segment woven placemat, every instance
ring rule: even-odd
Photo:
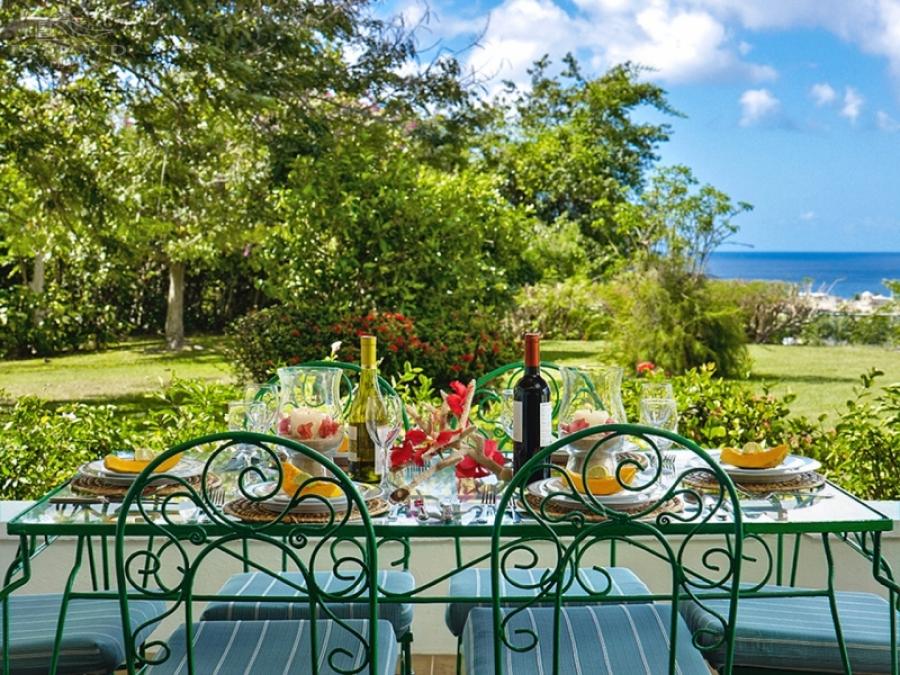
[[[234,516],[246,522],[270,522],[279,517],[280,513],[264,508],[260,503],[244,498],[239,498],[225,504],[223,510],[226,514]],[[329,512],[317,513],[287,513],[279,521],[288,524],[313,523],[329,523],[333,517],[336,522],[343,518],[344,511],[335,510],[333,516]],[[371,517],[382,515],[388,512],[390,508],[389,503],[380,497],[366,502],[367,510]],[[349,520],[354,521],[360,520],[360,512],[356,509],[352,509]]]
[[[818,472],[812,471],[795,474],[780,480],[765,482],[754,481],[741,478],[731,477],[733,482],[743,491],[753,494],[768,494],[776,491],[807,490],[818,488],[825,484],[826,478]],[[697,472],[684,477],[684,483],[702,490],[711,490],[718,491],[720,486],[719,482],[713,474]]]
[[[609,519],[601,514],[588,510],[583,506],[567,503],[559,499],[552,498],[544,502],[548,498],[528,493],[524,496],[528,504],[540,515],[543,503],[543,512],[550,516],[563,516],[573,512],[581,512],[584,516],[585,520],[593,522],[601,522]],[[647,514],[646,518],[651,518],[663,512],[673,513],[682,512],[684,504],[678,496],[662,504],[658,508]],[[618,505],[605,505],[609,509],[618,513],[633,514],[640,513],[647,507],[646,503],[632,506]]]
[[[131,486],[126,485],[112,484],[100,478],[80,475],[71,480],[70,487],[74,493],[106,497],[111,499],[124,498]],[[155,487],[153,483],[146,488],[143,496],[164,496],[183,489],[183,484],[174,482]],[[207,488],[211,489],[221,485],[221,480],[217,475],[211,473],[207,474]],[[200,485],[201,475],[185,478],[186,482],[196,489]]]

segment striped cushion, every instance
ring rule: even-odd
[[[738,604],[735,651],[735,665],[752,666],[821,673],[844,673],[828,600],[824,597],[741,598]],[[889,610],[887,601],[873,594],[849,592],[836,592],[840,622],[854,673],[890,673]],[[682,603],[682,615],[693,630],[704,628],[719,636],[722,628],[713,616],[693,602]],[[724,615],[729,606],[729,600],[704,600],[709,608]],[[707,654],[711,661],[721,663],[723,658],[721,649]],[[785,587],[767,586],[765,590],[790,590]]]
[[[491,568],[469,568],[456,573],[450,580],[449,595],[457,597],[483,597],[485,602],[477,603],[454,602],[448,605],[445,614],[445,622],[452,633],[457,637],[461,634],[469,613],[475,607],[489,607],[491,603]],[[609,573],[612,582],[611,595],[636,595],[649,593],[647,586],[628,568],[611,567],[604,570]],[[609,585],[609,581],[603,573],[591,568],[583,568],[578,576],[593,592],[601,592]],[[529,570],[513,568],[505,571],[513,581],[533,586],[546,571],[546,567]],[[531,597],[537,594],[535,589],[520,588],[508,582],[501,576],[501,597]],[[566,591],[567,604],[568,599],[586,595],[587,591],[580,583],[576,582]]]
[[[68,605],[61,647],[58,673],[111,672],[125,661],[125,653],[120,608],[117,600],[74,599]],[[47,674],[52,656],[57,624],[62,601],[62,594],[11,596],[8,601],[10,622],[10,663],[12,672],[18,675]],[[132,631],[151,618],[161,615],[165,610],[165,603],[152,601],[129,602]],[[153,626],[141,632],[141,640],[146,639]]]
[[[646,603],[592,606],[567,606],[560,612],[559,673],[602,675],[657,675],[668,672],[671,608],[666,605]],[[526,634],[516,634],[515,630],[527,630],[538,636],[537,647],[521,653],[504,646],[502,657],[503,673],[523,675],[529,673],[553,673],[553,633],[554,609],[546,607],[524,609],[509,620],[506,632],[513,647],[527,647],[532,639]],[[470,613],[463,636],[463,650],[467,675],[494,674],[493,611],[486,608],[475,608]],[[709,675],[709,669],[700,653],[691,643],[691,636],[683,621],[678,619],[676,673],[683,675]]]
[[[289,602],[263,602],[215,601],[208,604],[200,620],[255,620],[310,619],[310,607],[307,601]],[[229,578],[218,594],[229,596],[251,595],[307,597],[295,589],[265,573],[255,572],[235,575]],[[390,621],[397,636],[404,636],[410,629],[413,616],[413,606],[408,603],[385,603],[378,606],[379,618]],[[408,593],[415,588],[415,580],[409,572],[389,570],[378,572],[378,587],[392,593]],[[354,602],[335,602],[326,604],[337,618],[369,618],[369,609],[367,603],[368,593],[364,593]],[[353,586],[353,581],[340,579],[330,572],[314,572],[317,587],[322,591],[336,593]],[[306,586],[301,572],[289,572],[280,574],[295,584]]]
[[[193,624],[193,645],[194,673],[206,675],[274,675],[311,672],[312,649],[310,640],[312,621],[210,621]],[[316,639],[319,674],[326,675],[357,670],[368,675],[372,670],[361,668],[367,657],[366,645],[352,633],[334,621],[316,621]],[[171,652],[165,662],[147,670],[155,675],[187,675],[186,632],[183,624],[166,640]],[[377,666],[374,672],[378,675],[393,675],[396,670],[398,651],[396,637],[389,622],[378,621]],[[348,627],[367,638],[369,621],[349,620]],[[346,649],[350,654],[335,653],[336,649]],[[334,663],[328,662],[331,654]]]

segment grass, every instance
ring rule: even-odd
[[[150,406],[146,396],[174,377],[226,382],[233,381],[233,374],[222,353],[222,337],[197,337],[190,340],[189,349],[178,353],[164,352],[162,341],[157,339],[132,340],[102,352],[15,361],[0,361],[0,388],[15,396],[31,394],[56,402],[81,401],[122,405],[124,412],[137,412]],[[860,346],[822,347],[753,345],[749,348],[753,361],[752,384],[761,389],[767,382],[775,393],[794,393],[797,397],[792,406],[792,412],[814,418],[822,413],[833,414],[852,394],[861,374],[873,367],[886,371],[881,383],[900,382],[900,351]],[[600,361],[601,342],[573,341],[545,341],[543,348],[543,358],[563,364],[575,365]]]
[[[169,381],[174,377],[224,382],[233,381],[233,374],[222,353],[223,338],[202,336],[191,338],[186,349],[180,352],[166,352],[162,339],[145,339],[131,340],[100,352],[11,361],[0,361],[0,388],[13,396],[34,395],[54,402],[83,401],[95,403],[113,403],[124,407],[124,413],[148,408],[146,394],[160,389],[161,383]]]
[[[814,419],[823,413],[832,416],[853,393],[853,387],[860,383],[860,375],[874,367],[886,373],[880,380],[883,385],[900,381],[900,351],[877,347],[859,346],[818,347],[804,346],[751,345],[750,352],[753,363],[751,381],[759,390],[768,383],[773,393],[781,394],[792,393],[797,396],[791,407],[793,413]],[[598,362],[601,343],[580,341],[545,341],[542,350],[544,358],[558,363],[572,365]]]

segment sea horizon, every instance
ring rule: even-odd
[[[707,271],[712,277],[728,279],[781,281],[807,286],[814,291],[824,291],[843,298],[852,298],[866,291],[876,294],[889,295],[889,291],[881,282],[886,279],[900,279],[900,252],[850,251],[763,251],[754,249],[749,251],[717,251],[711,255]]]

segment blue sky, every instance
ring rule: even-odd
[[[629,59],[655,69],[647,76],[668,90],[670,103],[687,117],[667,119],[673,129],[672,140],[661,148],[662,164],[688,164],[699,178],[756,207],[738,220],[741,230],[733,241],[764,251],[900,251],[900,0],[429,0],[394,0],[382,6],[386,11],[402,13],[408,23],[425,22],[418,32],[420,45],[460,49],[479,37],[477,45],[461,52],[459,58],[491,89],[499,88],[501,78],[525,83],[528,64],[545,53],[557,58],[573,50],[588,74],[598,74],[614,63]]]

